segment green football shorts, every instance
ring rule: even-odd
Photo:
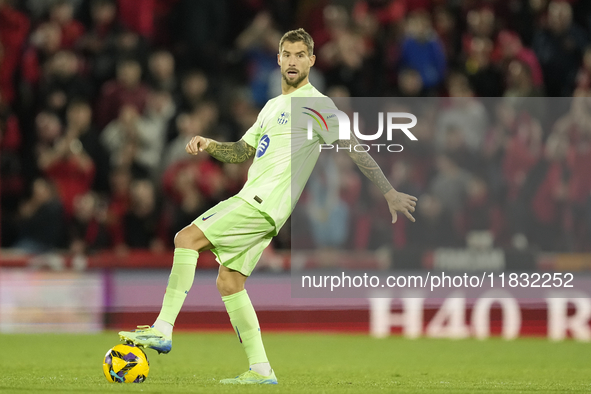
[[[214,247],[211,251],[215,254],[217,262],[230,269],[238,271],[246,276],[250,276],[259,259],[275,234],[275,226],[271,218],[239,197],[234,196],[219,203],[192,222],[199,228]]]

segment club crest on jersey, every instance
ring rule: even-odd
[[[290,113],[286,111],[283,112],[282,111],[279,117],[278,116],[277,123],[280,125],[284,125],[289,121]]]
[[[269,136],[265,134],[260,140],[257,148],[256,157],[259,158],[264,155],[270,144],[270,140]]]

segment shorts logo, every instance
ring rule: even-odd
[[[283,125],[287,123],[289,121],[290,113],[286,111],[285,111],[281,113],[277,120],[277,122],[279,125]]]
[[[259,143],[257,150],[256,157],[258,158],[264,155],[270,144],[270,140],[269,136],[265,134],[260,140]]]
[[[212,214],[207,217],[203,217],[202,220],[204,221],[208,219],[217,213],[217,212],[213,214]]]

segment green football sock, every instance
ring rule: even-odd
[[[221,297],[224,302],[232,324],[245,351],[250,365],[261,363],[268,363],[268,361],[263,344],[257,316],[246,290],[243,290],[239,292],[228,296]]]
[[[190,249],[176,248],[174,251],[173,265],[164,297],[160,314],[157,318],[173,325],[178,315],[186,297],[193,283],[195,274],[195,270],[199,253]]]

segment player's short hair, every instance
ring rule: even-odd
[[[279,53],[281,53],[284,42],[287,41],[293,43],[302,41],[307,47],[309,56],[313,55],[314,46],[314,42],[310,34],[306,32],[302,27],[298,29],[289,31],[284,34],[279,43]]]

